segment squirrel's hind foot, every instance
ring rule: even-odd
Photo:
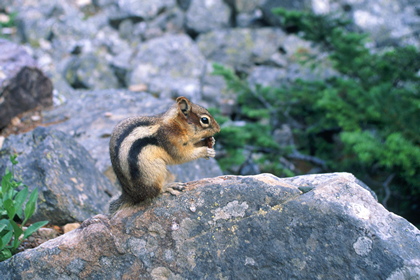
[[[163,192],[168,192],[172,195],[176,196],[178,195],[185,189],[186,185],[185,183],[177,182],[172,182],[174,183],[170,183],[164,186],[164,188]]]

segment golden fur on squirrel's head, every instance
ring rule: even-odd
[[[210,113],[203,107],[193,103],[185,97],[181,96],[176,99],[176,104],[173,105],[168,111],[169,114],[179,121],[182,121],[184,127],[183,128],[187,130],[189,135],[193,135],[194,140],[197,142],[197,146],[207,146],[212,149],[212,136],[220,131],[220,126]],[[185,122],[188,125],[185,128]]]

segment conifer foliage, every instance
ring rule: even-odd
[[[337,74],[325,80],[310,81],[298,79],[280,88],[260,87],[251,88],[246,81],[224,66],[214,65],[214,74],[223,76],[230,90],[237,93],[237,99],[240,109],[235,116],[235,120],[244,120],[247,124],[241,127],[229,125],[230,120],[226,117],[219,119],[224,125],[222,133],[228,133],[230,137],[220,137],[222,145],[228,154],[225,161],[221,161],[223,167],[228,170],[231,166],[244,160],[243,148],[259,154],[258,162],[262,172],[273,172],[280,176],[285,176],[294,174],[278,161],[280,155],[289,156],[294,149],[325,164],[322,171],[345,171],[353,173],[375,190],[382,203],[394,211],[419,224],[420,198],[420,52],[412,46],[397,47],[373,51],[367,47],[367,35],[351,31],[350,22],[333,16],[317,15],[311,13],[277,9],[273,11],[280,16],[285,29],[313,42],[329,53],[329,58]],[[288,123],[293,129],[296,145],[286,151],[271,140],[273,131],[283,123]],[[304,63],[316,69],[316,58],[307,57]]]

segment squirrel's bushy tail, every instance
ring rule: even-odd
[[[127,203],[128,199],[127,201],[126,195],[125,197],[124,194],[121,194],[119,197],[110,202],[109,209],[109,214],[112,215],[117,211],[124,207]]]

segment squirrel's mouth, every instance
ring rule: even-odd
[[[206,137],[201,139],[201,140],[194,144],[195,147],[200,147],[205,146],[209,148],[213,148],[214,139],[213,136],[209,136],[211,137]]]

